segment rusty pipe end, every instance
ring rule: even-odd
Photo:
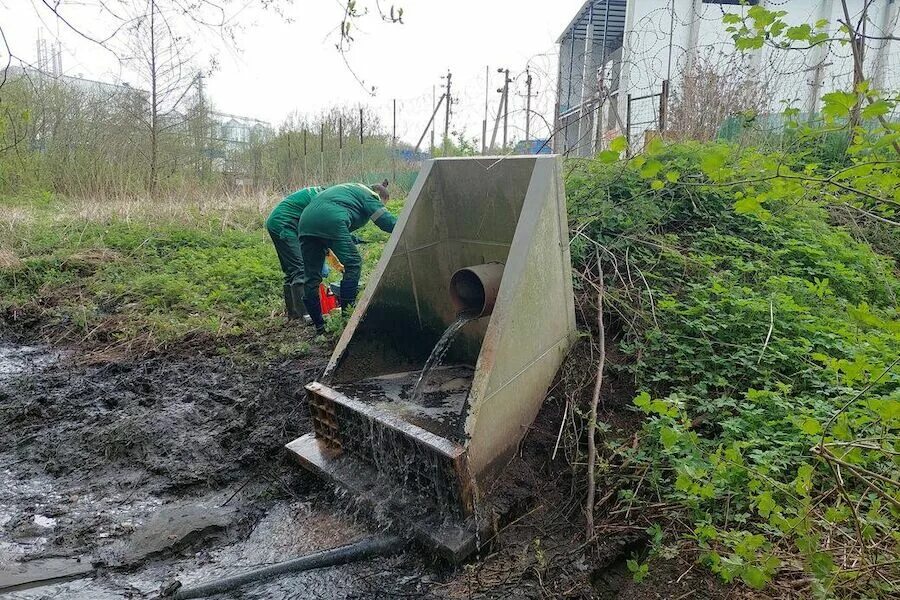
[[[495,305],[500,286],[505,265],[501,263],[489,263],[467,267],[457,270],[452,276],[450,282],[450,295],[451,301],[457,313],[467,313],[474,314],[479,317],[490,315]]]

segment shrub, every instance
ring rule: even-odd
[[[873,570],[897,576],[894,560],[900,538],[897,482],[900,478],[900,322],[896,301],[900,288],[896,264],[832,223],[820,198],[794,194],[793,183],[753,180],[754,166],[771,158],[744,149],[740,156],[723,144],[655,144],[648,154],[621,165],[612,156],[574,165],[567,184],[576,271],[598,273],[597,255],[609,290],[605,303],[625,361],[617,367],[630,375],[640,393],[633,407],[646,416],[636,449],[629,444],[617,450],[624,459],[647,468],[645,490],[654,490],[694,526],[681,532],[702,550],[704,562],[727,581],[738,579],[760,588],[779,572],[807,571],[820,597],[858,584],[874,595],[884,594],[885,580],[870,576]]]

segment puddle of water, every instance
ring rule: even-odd
[[[177,579],[186,587],[190,587],[313,552],[350,543],[369,534],[363,528],[339,513],[313,508],[307,503],[277,504],[255,527],[245,540],[226,546],[197,552],[193,557],[154,562],[133,573],[108,572],[100,576],[11,593],[3,598],[14,600],[37,600],[45,598],[66,598],[70,600],[99,600],[129,598],[155,597],[164,583]],[[373,573],[370,563],[359,564],[311,571],[247,586],[230,596],[215,596],[221,598],[292,600],[346,598],[350,593],[366,585],[364,580]]]
[[[56,523],[56,519],[42,515],[36,514],[33,518],[33,522],[38,526],[44,528],[51,528],[55,527]]]
[[[447,365],[432,369],[426,383],[422,385],[421,394],[416,403],[411,400],[412,392],[422,373],[418,371],[407,372],[372,378],[349,384],[336,384],[334,388],[349,397],[366,403],[386,412],[394,414],[405,420],[442,437],[461,442],[464,438],[464,407],[472,381],[474,370],[469,367],[460,365]]]
[[[49,537],[61,531],[89,536],[91,544],[98,552],[105,542],[128,533],[151,516],[164,502],[155,497],[131,497],[129,492],[120,492],[99,494],[81,489],[71,490],[61,488],[48,476],[36,474],[18,474],[9,468],[0,471],[0,562],[12,562],[42,552],[48,548]],[[0,454],[0,464],[12,462],[12,454]]]
[[[34,346],[26,346],[0,343],[0,381],[23,375],[35,373],[59,360],[62,352],[52,351],[44,347]]]

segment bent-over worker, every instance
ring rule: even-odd
[[[298,224],[303,211],[318,194],[326,188],[313,186],[300,189],[285,197],[272,211],[266,221],[266,226],[274,245],[284,277],[283,294],[288,318],[297,318],[303,315],[302,300],[304,293],[305,270],[298,235]]]
[[[339,293],[342,311],[349,311],[357,296],[362,261],[351,233],[370,220],[383,231],[392,232],[397,219],[388,212],[383,203],[388,202],[387,180],[381,184],[370,187],[356,183],[339,184],[320,192],[304,210],[298,224],[301,252],[306,269],[304,303],[311,320],[318,333],[324,332],[324,324],[319,297],[319,286],[322,280],[321,272],[329,247],[345,267]]]

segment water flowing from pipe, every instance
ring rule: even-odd
[[[478,318],[478,314],[473,312],[461,312],[445,331],[434,347],[424,366],[412,392],[410,401],[417,404],[421,399],[430,374],[436,368],[441,364],[454,340],[465,324]]]

